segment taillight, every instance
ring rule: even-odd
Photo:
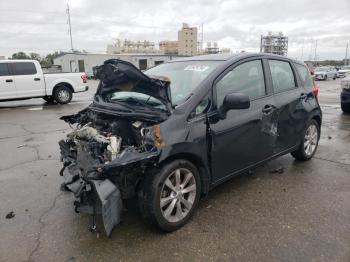
[[[319,89],[319,88],[315,80],[314,81],[314,91],[313,89],[315,97],[318,97]]]
[[[88,75],[85,74],[81,75],[81,80],[82,78],[83,83],[87,83],[87,76]]]

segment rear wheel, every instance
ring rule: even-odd
[[[328,80],[327,79],[327,75],[324,76],[324,81]]]
[[[60,86],[56,88],[53,95],[56,102],[60,104],[65,104],[69,103],[72,99],[72,93],[71,89],[66,86]]]
[[[337,77],[335,73],[333,79],[334,80],[336,80]]]
[[[190,162],[186,160],[176,160],[163,166],[160,170],[149,173],[144,182],[143,194],[139,194],[139,198],[141,210],[143,213],[154,225],[163,230],[169,232],[176,230],[186,224],[192,216],[196,207],[197,207],[201,190],[200,189],[200,178],[197,168]]]
[[[346,104],[345,103],[341,103],[341,108],[344,113],[350,113],[350,103]]]
[[[291,153],[293,157],[297,159],[298,160],[305,161],[311,159],[314,155],[316,151],[318,145],[320,134],[320,127],[317,121],[313,119],[309,122],[309,123],[305,131],[304,130],[303,138],[298,149],[295,151]]]

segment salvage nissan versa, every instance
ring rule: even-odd
[[[166,63],[150,69],[143,73],[131,64],[120,60],[108,60],[102,65],[95,68],[95,75],[100,81],[98,88],[91,105],[76,114],[60,118],[75,127],[65,140],[59,142],[63,164],[60,174],[66,178],[61,188],[73,192],[76,199],[74,203],[76,212],[91,214],[94,219],[96,215],[102,215],[102,220],[107,236],[111,234],[112,230],[121,220],[123,200],[138,196],[141,213],[155,225],[166,232],[176,230],[188,222],[197,206],[199,199],[217,185],[238,174],[243,173],[273,158],[289,153],[298,160],[309,160],[315,154],[319,140],[322,115],[317,98],[318,90],[311,77],[308,68],[302,63],[284,57],[266,54],[244,54],[236,55],[213,55],[184,58]],[[94,221],[91,228],[97,228]]]

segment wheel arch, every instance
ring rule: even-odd
[[[195,165],[198,170],[201,181],[201,192],[202,196],[206,196],[210,188],[210,180],[211,182],[210,176],[211,178],[210,173],[203,160],[198,156],[192,153],[185,152],[182,152],[169,156],[163,160],[158,164],[163,165],[164,165],[173,161],[178,160],[182,160],[180,159],[186,160],[190,162],[194,165]]]
[[[52,94],[53,96],[56,91],[58,87],[63,86],[64,86],[70,89],[71,92],[74,93],[74,90],[71,84],[66,82],[62,82],[58,83],[54,86]]]

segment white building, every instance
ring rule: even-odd
[[[86,72],[89,76],[93,76],[93,67],[103,64],[105,60],[112,59],[119,59],[130,62],[134,65],[141,70],[145,70],[152,67],[157,65],[171,60],[178,57],[173,55],[155,54],[103,54],[81,53],[77,54],[73,53],[66,53],[54,59],[54,65],[61,66],[63,72]]]

